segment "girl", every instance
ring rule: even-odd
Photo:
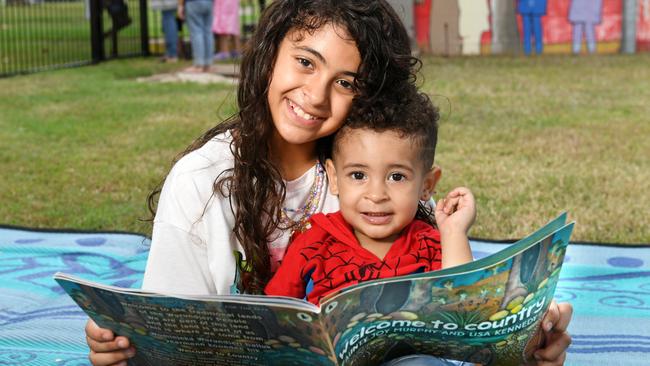
[[[337,130],[347,115],[354,98],[373,99],[377,96],[399,95],[405,87],[413,83],[416,60],[411,57],[408,37],[396,14],[384,1],[348,0],[275,0],[266,8],[258,28],[242,58],[238,96],[239,113],[208,132],[191,145],[169,173],[162,190],[154,223],[151,247],[142,289],[153,291],[193,294],[261,293],[283,254],[292,232],[302,230],[309,216],[316,212],[332,212],[338,210],[337,198],[328,194],[326,177],[318,158],[329,144],[323,139]],[[135,353],[127,338],[119,337],[89,321],[86,330],[91,362],[95,365],[120,365]],[[548,359],[554,360],[563,355],[568,344],[553,342],[556,348],[547,347]],[[559,333],[568,337],[563,328]]]

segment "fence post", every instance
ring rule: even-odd
[[[91,44],[92,60],[95,64],[105,60],[103,29],[103,19],[102,15],[103,7],[102,0],[90,0],[90,10]]]
[[[141,40],[142,56],[150,56],[149,44],[148,21],[148,13],[147,0],[139,0],[140,14],[140,32]]]

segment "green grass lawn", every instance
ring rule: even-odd
[[[625,56],[510,58],[425,58],[421,86],[440,107],[443,115],[436,160],[443,168],[443,179],[438,188],[439,195],[460,184],[473,189],[478,201],[478,217],[471,236],[494,238],[520,238],[565,209],[577,224],[573,240],[629,243],[650,242],[650,86],[650,55]],[[151,84],[135,82],[135,78],[179,66],[158,64],[154,59],[130,59],[91,66],[0,79],[0,223],[35,227],[150,232],[149,224],[139,220],[148,217],[145,198],[150,190],[164,177],[174,156],[210,126],[235,111],[235,89],[227,86],[184,84]]]

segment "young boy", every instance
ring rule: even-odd
[[[304,298],[317,305],[322,297],[340,288],[364,281],[435,270],[461,264],[472,260],[467,233],[474,220],[476,211],[474,197],[467,188],[456,188],[437,204],[434,211],[437,228],[431,224],[431,208],[426,206],[442,173],[439,168],[432,168],[437,140],[438,112],[427,97],[414,90],[399,103],[376,103],[372,106],[356,106],[344,125],[334,136],[332,158],[325,162],[331,193],[339,197],[340,211],[332,214],[317,214],[310,217],[311,228],[296,237],[289,247],[280,267],[265,289],[266,294]]]

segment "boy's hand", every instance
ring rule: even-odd
[[[135,354],[135,349],[131,347],[128,338],[120,336],[115,336],[112,331],[108,329],[100,328],[93,320],[89,319],[85,328],[86,336],[86,340],[90,350],[89,358],[92,364],[96,366],[126,366],[126,360]]]
[[[476,215],[476,205],[474,197],[470,190],[465,187],[458,187],[453,190],[444,198],[438,201],[434,211],[436,222],[441,233],[454,231],[457,232],[467,233],[474,222]]]

